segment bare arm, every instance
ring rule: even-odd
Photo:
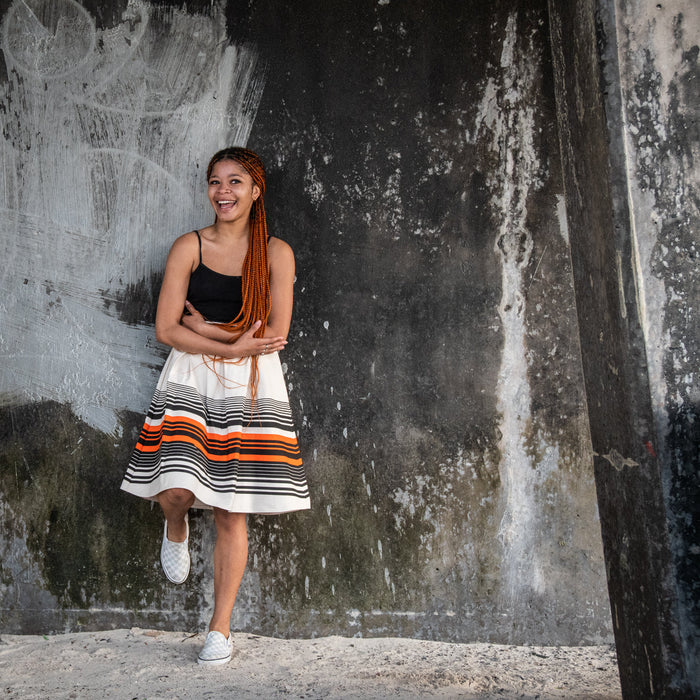
[[[290,246],[279,238],[270,238],[268,254],[270,273],[271,312],[267,324],[265,334],[266,339],[277,337],[287,338],[291,321],[293,305],[293,289],[295,273],[295,262],[293,252]]]
[[[205,337],[223,342],[232,342],[241,335],[241,331],[232,332],[222,328],[220,324],[214,323],[209,323],[204,317],[189,301],[185,301],[185,306],[188,313],[182,316],[181,321],[182,325],[196,333]]]
[[[185,352],[214,355],[230,359],[259,354],[268,346],[267,352],[273,352],[284,347],[285,341],[282,336],[272,336],[258,339],[252,336],[260,324],[258,322],[232,342],[202,336],[186,327],[181,322],[189,281],[198,253],[196,238],[191,234],[186,234],[175,241],[169,254],[156,312],[156,337],[158,341]]]

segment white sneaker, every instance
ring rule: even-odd
[[[204,646],[198,657],[198,664],[205,665],[221,665],[229,662],[232,656],[233,642],[230,632],[227,638],[221,633],[217,631],[210,631],[207,635],[205,641]]]
[[[188,548],[189,530],[188,518],[186,514],[185,518],[186,528],[186,539],[182,542],[173,542],[168,539],[167,534],[167,520],[165,521],[163,538],[160,557],[163,570],[167,578],[172,582],[178,584],[183,583],[188,577],[190,569],[190,558]]]

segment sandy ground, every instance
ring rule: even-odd
[[[486,644],[456,644],[396,638],[364,639],[336,637],[284,640],[235,633],[234,659],[224,667],[202,668],[195,661],[204,639],[203,635],[135,629],[47,636],[0,636],[0,698],[63,698],[176,699],[224,698],[507,698],[548,699],[553,698],[609,700],[621,698],[615,655],[611,646],[583,647],[521,647]]]

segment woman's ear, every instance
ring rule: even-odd
[[[260,187],[257,185],[253,185],[253,189],[252,193],[254,201],[255,200],[257,200],[261,193]]]

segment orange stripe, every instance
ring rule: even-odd
[[[136,446],[136,450],[145,453],[157,452],[160,448],[161,443],[170,443],[183,442],[193,445],[211,461],[226,462],[235,459],[245,462],[267,462],[282,463],[297,466],[302,464],[301,458],[293,458],[283,455],[258,454],[254,453],[241,456],[241,448],[253,449],[260,446],[253,444],[258,442],[269,443],[282,443],[282,448],[287,447],[298,454],[298,447],[296,438],[289,438],[275,434],[254,434],[235,432],[224,435],[205,433],[200,422],[189,419],[165,419],[171,430],[173,426],[184,423],[190,425],[201,438],[196,438],[185,434],[162,435],[156,444],[151,446],[144,445],[140,438]],[[226,449],[225,442],[231,442],[238,443],[236,450],[222,455],[217,455],[204,448],[205,441],[214,446],[221,445],[221,449]],[[151,434],[156,440],[161,430],[161,426],[156,430],[148,429],[145,425],[141,433],[143,438]],[[270,445],[270,449],[275,449],[274,445]]]
[[[226,454],[214,454],[205,449],[203,445],[198,440],[178,435],[171,438],[163,437],[163,442],[169,443],[186,442],[195,446],[209,460],[215,462],[226,462],[234,460],[238,460],[244,462],[270,462],[288,464],[296,466],[303,464],[301,458],[294,459],[283,455],[255,454],[247,454],[242,456],[239,450],[232,451]]]
[[[243,433],[239,431],[221,434],[215,433],[209,433],[204,430],[201,422],[188,418],[174,418],[166,416],[163,422],[156,426],[144,425],[142,431],[142,435],[147,435],[156,434],[167,427],[171,430],[179,425],[183,424],[189,426],[198,433],[205,436],[210,443],[223,442],[236,438],[239,438],[246,441],[252,440],[256,440],[268,441],[273,434],[275,440],[287,444],[294,445],[298,442],[295,437],[291,438],[275,433],[268,434],[264,433]]]

